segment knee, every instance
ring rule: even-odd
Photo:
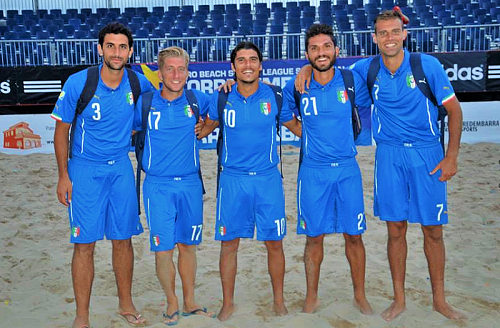
[[[324,235],[319,235],[321,236],[313,237],[307,237],[306,242],[306,247],[311,247],[313,248],[320,247],[323,245]]]
[[[403,221],[399,222],[388,222],[388,234],[389,240],[398,240],[404,238],[405,238],[407,229],[407,223],[406,221]]]
[[[266,241],[265,244],[269,252],[282,252],[283,248],[282,247],[282,242],[281,240],[279,241]]]
[[[435,243],[442,242],[443,238],[442,231],[442,227],[443,226],[440,225],[436,226],[423,226],[422,228],[424,236],[424,238],[428,241],[434,242]]]
[[[361,234],[357,235],[352,235],[344,234],[346,245],[350,246],[354,246],[354,247],[358,246],[363,246],[362,236]]]
[[[173,256],[173,249],[171,250],[163,251],[159,251],[155,252],[155,255],[156,261],[168,260],[172,260]]]
[[[230,254],[236,253],[238,251],[239,243],[239,239],[233,239],[235,240],[227,241],[222,241],[221,244],[221,253]]]
[[[180,243],[177,244],[177,245],[179,252],[179,253],[186,254],[195,254],[196,252],[196,246],[194,245],[188,245]]]
[[[131,249],[132,247],[131,239],[128,239],[124,240],[112,240],[112,242],[113,248],[124,249]]]
[[[93,257],[94,253],[95,245],[95,241],[94,243],[78,244],[74,244],[74,254],[78,256],[89,257]]]

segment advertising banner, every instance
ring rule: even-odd
[[[500,101],[494,102],[485,102],[463,103],[461,105],[463,113],[463,125],[461,142],[471,144],[482,142],[500,143]],[[447,144],[448,136],[448,132],[446,128],[445,137],[445,141]]]
[[[53,143],[53,138],[55,126],[55,122],[50,116],[50,114],[36,114],[32,115],[0,115],[1,147],[0,152],[10,154],[52,153],[54,152]]]
[[[487,90],[500,90],[500,51],[489,51],[487,61],[487,69],[486,86]]]
[[[54,104],[61,89],[67,79],[70,75],[87,67],[88,66],[48,66],[0,67],[0,106],[32,105],[43,104]],[[443,65],[456,92],[478,92],[500,90],[500,52],[495,51],[487,52],[447,53],[432,53]],[[190,63],[190,77],[186,87],[209,93],[227,80],[234,77],[229,62],[216,62],[212,63]],[[307,60],[268,60],[263,62],[262,79],[276,85],[284,86],[289,79],[294,76]],[[132,68],[145,74],[154,85],[159,89],[159,82],[156,64],[133,64]],[[349,57],[345,58],[338,58],[336,65],[341,68],[347,67],[363,57]],[[19,114],[27,113],[27,108],[19,107]]]

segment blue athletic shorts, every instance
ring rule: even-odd
[[[128,156],[120,160],[105,162],[94,162],[78,159],[70,159],[68,163],[68,171],[72,185],[72,200],[69,207],[69,215],[71,234],[70,243],[90,243],[103,239],[104,235],[111,240],[124,240],[143,232],[138,213],[137,197],[135,190],[135,180],[131,162]]]
[[[220,176],[216,214],[216,240],[227,241],[237,238],[254,238],[255,225],[257,229],[257,240],[263,241],[272,240],[282,240],[286,234],[286,222],[283,185],[281,175],[275,167],[269,172],[259,174],[252,172],[245,174],[224,168]]]
[[[366,220],[364,211],[363,190],[361,173],[355,158],[332,166],[314,165],[303,163],[300,168],[297,185],[297,194],[298,214],[297,233],[315,237],[323,234],[338,233],[346,233],[350,235],[360,235],[366,230]]]
[[[419,223],[425,226],[430,225],[439,225],[448,223],[447,199],[446,190],[447,183],[438,180],[441,174],[440,170],[433,175],[429,174],[443,158],[443,151],[440,143],[433,143],[432,145],[416,147],[411,144],[397,146],[382,143],[377,145],[375,161],[374,200],[374,214],[384,221],[403,221],[407,220],[411,223]]]
[[[201,181],[198,174],[187,177],[171,177],[173,178],[157,177],[147,175],[143,185],[143,198],[145,211],[148,224],[150,231],[150,239],[151,251],[155,252],[171,250],[178,243],[189,245],[197,245],[202,241],[203,221],[203,197]]]

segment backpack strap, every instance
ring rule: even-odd
[[[69,152],[69,158],[72,158],[72,152],[73,144],[75,129],[77,118],[84,110],[92,99],[96,91],[99,79],[99,66],[94,66],[87,68],[87,76],[85,84],[83,89],[77,102],[75,110],[75,115],[71,125],[70,137]]]
[[[367,78],[367,86],[369,94],[373,104],[373,97],[372,92],[376,79],[377,76],[380,69],[380,55],[375,55],[370,63]]]
[[[356,140],[360,133],[362,128],[358,110],[355,100],[355,86],[354,77],[352,71],[345,69],[340,69],[341,74],[343,78],[345,87],[347,91],[347,94],[351,104],[352,119],[352,123],[354,140]]]
[[[198,123],[200,115],[200,111],[199,104],[193,90],[189,89],[185,91],[185,95],[192,110],[193,110],[195,118],[195,125]],[[202,190],[204,195],[206,192],[204,186],[201,169],[201,165],[199,165],[199,168],[198,173],[202,186]]]
[[[218,111],[219,131],[217,143],[217,154],[218,158],[217,165],[217,179],[216,198],[218,197],[219,183],[220,177],[220,173],[222,169],[222,149],[223,145],[224,113],[225,106],[228,98],[229,93],[225,93],[224,91],[220,91],[218,95],[217,108]]]
[[[141,121],[141,131],[139,131],[134,135],[135,141],[135,150],[137,162],[136,183],[136,191],[138,203],[138,212],[140,215],[140,186],[141,178],[142,164],[145,142],[145,137],[147,133],[147,129],[148,119],[151,107],[154,92],[148,92],[142,95]]]
[[[132,91],[134,105],[136,103],[141,93],[141,87],[139,79],[136,73],[132,69],[128,68],[126,68],[130,86]]]
[[[283,104],[283,92],[281,88],[281,87],[273,85],[269,85],[273,91],[275,98],[277,104],[278,110],[276,117],[276,124],[277,134],[279,137],[279,150],[280,166],[281,176],[283,179],[283,171],[282,150],[282,145],[280,129],[280,117]]]
[[[410,53],[410,64],[412,73],[416,83],[420,91],[431,101],[433,105],[437,107],[438,111],[438,121],[440,121],[440,142],[444,152],[444,133],[445,124],[444,119],[447,115],[447,111],[444,107],[439,105],[429,85],[423,69],[420,53]]]
[[[301,95],[295,87],[294,88],[293,93],[295,104],[297,108],[298,115],[297,119],[301,120]],[[299,162],[298,167],[298,171],[300,171],[300,167],[303,159],[303,139],[305,139],[301,137],[300,140],[301,144],[300,149]]]

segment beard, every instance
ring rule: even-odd
[[[103,61],[108,68],[112,70],[120,71],[121,70],[125,67],[126,63],[122,62],[121,64],[113,64],[111,63],[111,59],[104,59],[103,57]]]
[[[312,67],[316,70],[320,72],[325,72],[331,69],[335,63],[336,61],[336,56],[333,57],[333,58],[327,66],[323,67],[319,67],[316,63],[315,61],[309,61]],[[323,56],[327,58],[329,57]],[[324,58],[322,57],[321,57],[319,58]],[[318,57],[317,59],[319,59]]]

